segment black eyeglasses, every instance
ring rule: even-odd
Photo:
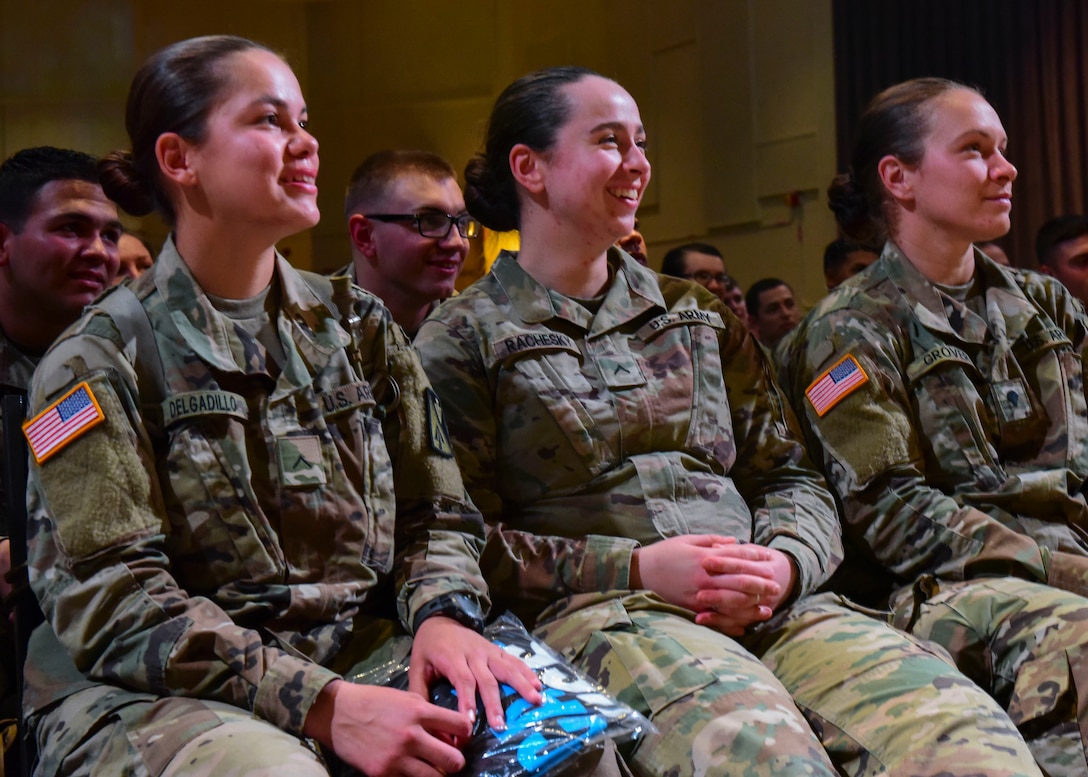
[[[482,231],[482,225],[467,213],[455,216],[436,211],[414,214],[363,214],[367,218],[385,222],[412,221],[421,236],[442,239],[448,235],[452,227],[456,226],[459,235],[463,238],[474,238],[480,235]]]
[[[718,284],[725,286],[729,280],[729,275],[722,273],[713,273],[706,271],[699,271],[685,275],[686,278],[694,280],[701,285],[706,285],[715,280]]]

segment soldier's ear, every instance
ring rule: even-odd
[[[13,251],[13,243],[15,236],[15,232],[6,225],[0,222],[0,267],[9,266],[11,255]]]
[[[541,193],[544,189],[544,160],[538,152],[523,144],[517,144],[512,147],[509,156],[509,164],[515,181],[529,192],[535,194]]]
[[[176,133],[168,132],[161,135],[157,140],[155,146],[156,157],[161,171],[166,178],[180,185],[191,185],[198,181],[197,171],[193,164],[192,153],[194,146]]]
[[[894,155],[887,155],[880,160],[877,169],[882,183],[887,191],[897,202],[904,203],[912,202],[914,198],[912,186],[914,167],[907,164]]]
[[[348,230],[350,240],[354,249],[369,260],[375,259],[377,254],[377,247],[374,240],[374,225],[372,221],[361,214],[355,213],[348,218]]]

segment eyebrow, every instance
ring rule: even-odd
[[[49,223],[53,223],[73,220],[90,223],[97,221],[94,217],[85,213],[78,211],[65,211],[56,213],[49,218]],[[114,219],[106,222],[106,226],[110,228],[118,229],[124,232],[124,227],[122,223],[119,219]]]
[[[960,142],[976,135],[980,135],[988,139],[992,139],[998,145],[1007,144],[1008,140],[1007,135],[996,135],[987,130],[980,128],[969,128],[956,137],[955,142]]]
[[[592,128],[590,133],[595,133],[604,130],[609,129],[613,130],[626,131],[627,126],[621,122],[613,121],[604,122]],[[635,134],[645,134],[644,126],[640,124],[637,128]]]
[[[270,104],[278,109],[286,110],[289,107],[286,101],[281,98],[270,95],[265,95],[255,99],[251,102],[251,106],[258,106]],[[308,114],[308,106],[304,104],[300,113]]]

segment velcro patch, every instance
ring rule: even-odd
[[[280,482],[283,487],[310,487],[327,483],[323,462],[322,448],[320,438],[315,435],[280,436],[276,439],[280,477]]]
[[[231,392],[215,390],[205,390],[174,394],[161,403],[164,421],[168,426],[190,417],[214,415],[228,415],[244,420],[248,420],[248,409],[244,397]]]
[[[68,444],[106,418],[88,383],[84,380],[36,416],[23,424],[23,430],[36,463],[41,464],[60,451]]]
[[[444,411],[438,396],[430,387],[424,391],[427,411],[427,427],[429,444],[433,452],[445,458],[452,458],[454,454],[451,442],[444,418]]]
[[[505,359],[529,351],[553,351],[560,350],[572,352],[576,355],[580,355],[577,345],[571,337],[561,333],[546,331],[533,332],[528,331],[506,337],[496,342],[494,346],[494,351],[498,359]]]
[[[324,415],[329,416],[348,411],[363,406],[373,406],[375,402],[370,385],[365,380],[338,387],[318,395]]]
[[[1003,421],[1011,423],[1029,418],[1033,415],[1033,408],[1026,384],[1022,378],[1016,378],[996,383],[990,385]]]
[[[1072,345],[1072,343],[1065,331],[1059,327],[1050,327],[1042,330],[1025,338],[1026,347],[1031,351],[1036,351],[1057,346]]]
[[[820,417],[858,388],[868,382],[869,378],[857,360],[852,355],[848,354],[840,360],[818,378],[806,389],[805,394],[816,412]]]
[[[699,324],[709,326],[719,330],[726,330],[726,325],[722,317],[719,313],[697,309],[690,309],[686,310],[676,310],[656,317],[640,328],[637,334],[641,340],[647,341],[658,333],[674,326],[683,325]]]
[[[960,348],[946,344],[941,344],[930,349],[907,366],[907,376],[909,380],[914,381],[924,374],[939,366],[951,363],[960,364],[969,369],[974,370],[975,366],[969,354]]]

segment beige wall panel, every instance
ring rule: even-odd
[[[328,266],[346,261],[347,244],[340,217],[342,189],[354,165],[373,148],[420,145],[448,156],[459,171],[478,145],[486,116],[496,95],[512,79],[538,67],[559,64],[585,65],[617,78],[638,100],[649,136],[654,178],[640,214],[654,261],[677,243],[700,238],[725,249],[731,268],[745,284],[773,270],[797,285],[804,300],[820,294],[819,258],[835,229],[821,197],[835,166],[830,0],[465,0],[454,8],[437,0],[390,3],[377,0],[43,0],[0,0],[0,149],[5,155],[32,142],[48,142],[101,152],[121,141],[123,99],[136,66],[151,52],[182,37],[216,32],[237,33],[260,40],[287,55],[307,95],[322,154],[321,205],[325,218],[314,231],[285,242],[298,266]],[[796,189],[803,193],[798,208],[787,208],[782,195]]]
[[[120,117],[123,112],[123,101],[97,101],[90,104],[71,103],[64,105],[56,103],[41,104],[25,103],[10,109],[7,114],[12,120],[6,123],[4,158],[20,149],[40,145],[49,145],[72,148],[99,156],[128,142]],[[79,121],[72,121],[73,112],[79,113]]]
[[[213,34],[233,34],[253,39],[284,55],[297,75],[305,93],[308,87],[307,4],[266,0],[177,0],[171,3],[160,0],[134,0],[137,60],[133,66],[133,73],[147,56],[168,44],[194,36]]]
[[[361,161],[373,152],[388,148],[417,148],[435,152],[448,159],[462,181],[465,164],[481,143],[484,119],[491,107],[491,98],[472,100],[366,106],[335,106],[330,116],[321,111],[320,119],[315,119],[313,130],[321,144],[321,171],[319,181],[319,204],[322,215],[321,222],[313,229],[315,266],[326,267],[346,263],[350,249],[342,213],[345,189],[352,172]]]
[[[647,211],[639,221],[644,234],[652,234],[655,240],[678,239],[705,232],[704,201],[702,165],[705,154],[700,126],[700,101],[693,98],[693,74],[697,71],[698,53],[694,41],[679,45],[652,54],[656,81],[653,92],[654,99],[649,106],[639,105],[652,149],[651,159],[654,164],[651,189],[643,207]]]
[[[741,0],[722,2],[703,0],[702,24],[698,28],[700,54],[699,95],[702,111],[702,123],[705,160],[703,168],[707,230],[754,223],[760,219],[755,194],[755,160],[753,152],[754,138],[751,105],[753,101],[752,56],[748,3]]]

